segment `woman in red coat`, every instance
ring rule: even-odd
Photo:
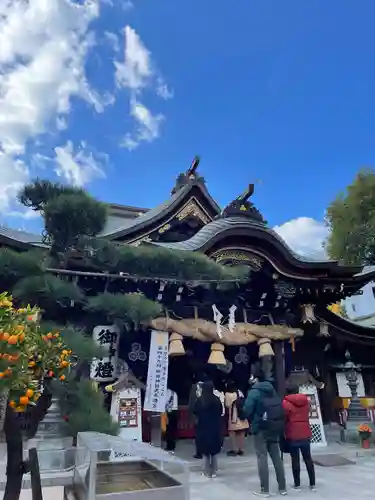
[[[288,390],[289,394],[283,399],[283,406],[285,413],[285,436],[291,456],[293,477],[294,479],[294,488],[300,491],[300,452],[305,463],[309,478],[310,486],[310,490],[315,490],[315,470],[311,455],[310,440],[312,435],[309,420],[310,405],[309,398],[304,394],[298,393],[298,389],[293,390]]]

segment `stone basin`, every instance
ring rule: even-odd
[[[130,460],[123,462],[116,462],[98,463],[96,469],[95,500],[186,500],[187,496],[187,490],[184,484],[146,460]],[[67,488],[66,497],[77,500],[90,500],[88,493],[88,472],[86,475],[86,488],[82,486],[76,485],[72,488]]]

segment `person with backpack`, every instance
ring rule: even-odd
[[[241,415],[248,418],[251,422],[252,433],[254,436],[254,441],[257,458],[259,479],[260,479],[260,491],[253,494],[263,497],[270,497],[268,455],[270,455],[275,471],[280,495],[287,495],[284,466],[281,457],[279,446],[279,439],[284,429],[284,412],[281,399],[276,392],[271,382],[266,380],[259,363],[253,368],[253,376],[258,380],[252,385],[241,411]]]
[[[242,419],[239,414],[245,401],[243,393],[239,390],[234,382],[230,382],[227,386],[224,402],[229,414],[228,419],[228,429],[231,441],[231,450],[227,452],[227,456],[244,456],[245,440],[245,435],[249,427],[249,423],[247,419]]]
[[[214,386],[212,381],[207,381],[202,384],[202,391],[201,395],[196,401],[194,409],[194,413],[196,418],[196,433],[197,445],[205,459],[205,465],[204,474],[211,478],[216,478],[218,467],[217,455],[220,453],[222,445],[222,405],[219,398],[214,393]]]
[[[315,470],[311,455],[310,441],[312,435],[309,422],[310,404],[308,396],[304,394],[300,394],[298,387],[290,387],[283,401],[283,405],[286,420],[285,427],[285,435],[288,451],[291,455],[292,469],[294,481],[294,490],[301,491],[300,474],[300,453],[306,465],[311,490],[315,492]]]

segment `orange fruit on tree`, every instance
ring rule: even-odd
[[[65,375],[62,375],[59,377],[60,381],[64,381],[66,379]]]
[[[3,379],[5,375],[4,372],[0,372],[0,380],[2,377]]]
[[[17,344],[18,340],[18,335],[11,335],[8,339],[8,344],[13,345]]]
[[[8,341],[8,340],[10,336],[8,332],[4,332],[2,335],[2,340],[4,341]]]
[[[34,394],[34,391],[31,389],[27,389],[26,393],[25,394],[28,398],[32,398]]]
[[[24,406],[28,404],[30,401],[28,396],[21,396],[19,399],[19,401],[20,405]]]
[[[25,340],[25,334],[23,333],[22,332],[19,336],[19,341],[22,342]]]
[[[12,399],[9,403],[9,406],[13,408],[17,407],[16,406],[16,402],[13,400]]]

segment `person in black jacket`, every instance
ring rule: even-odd
[[[216,476],[218,467],[217,456],[220,453],[222,445],[222,404],[219,399],[214,393],[214,387],[212,381],[207,381],[202,384],[202,393],[195,403],[194,412],[196,419],[196,438],[199,449],[205,458],[205,475],[212,478]]]
[[[203,457],[201,450],[199,449],[199,445],[197,440],[196,417],[194,414],[195,405],[202,392],[202,387],[203,381],[207,378],[203,375],[197,374],[199,375],[194,375],[194,382],[191,388],[189,399],[189,411],[194,423],[195,442],[196,452],[194,458],[198,459],[202,459]]]

